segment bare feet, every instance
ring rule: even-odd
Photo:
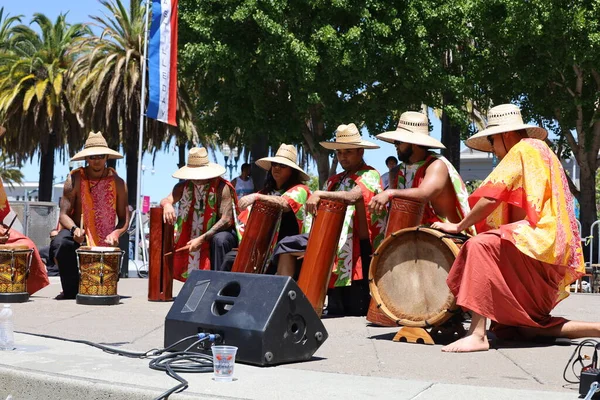
[[[463,338],[456,341],[442,348],[442,352],[468,352],[485,351],[489,350],[489,343],[486,335],[482,335],[469,334]]]

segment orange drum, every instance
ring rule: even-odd
[[[23,245],[0,245],[0,303],[16,303],[28,301],[29,297],[27,290],[27,280],[29,273],[32,259],[33,249]]]
[[[386,239],[391,234],[402,229],[419,226],[423,217],[425,202],[399,196],[396,196],[390,200],[390,210],[385,235]],[[396,326],[396,322],[389,319],[378,309],[373,299],[371,299],[367,316],[367,320],[375,325],[384,326]]]
[[[454,313],[458,312],[454,297],[447,286],[446,279],[454,261],[465,239],[427,228],[408,228],[397,232],[385,239],[374,254],[370,269],[369,277],[371,294],[378,308],[398,325],[417,327],[439,326],[449,319]]]
[[[282,208],[279,204],[258,200],[253,203],[246,225],[244,233],[231,272],[260,273],[264,272],[268,254],[271,243],[278,227],[277,224],[282,212]]]
[[[97,247],[81,246],[77,251],[80,276],[79,283],[79,292],[76,298],[77,304],[96,305],[114,305],[119,304],[120,297],[117,293],[117,286],[122,258],[124,252],[118,248],[112,247]]]
[[[306,296],[318,315],[321,316],[325,298],[340,235],[342,231],[347,205],[342,202],[322,199],[319,203],[317,214],[310,233],[300,275],[298,281],[298,286]]]

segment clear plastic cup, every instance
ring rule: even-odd
[[[238,348],[234,346],[219,345],[217,346],[212,346],[214,374],[214,381],[232,381],[236,354]]]

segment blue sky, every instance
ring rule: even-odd
[[[1,0],[0,6],[4,6],[5,12],[14,15],[24,15],[23,23],[28,23],[35,12],[45,13],[49,18],[54,19],[61,13],[68,12],[68,21],[73,23],[90,21],[89,15],[96,15],[101,14],[103,6],[96,0]],[[171,146],[168,150],[158,153],[154,161],[150,154],[145,154],[142,162],[145,167],[142,184],[142,194],[151,196],[151,201],[158,201],[169,193],[170,189],[177,181],[170,175],[176,170],[177,158],[177,149]],[[394,146],[370,137],[363,131],[363,137],[380,145],[381,149],[365,151],[365,159],[367,163],[382,172],[388,171],[384,160],[391,155],[396,156]],[[39,176],[39,165],[36,157],[33,162],[24,166],[23,171],[26,181],[37,181]],[[67,163],[56,162],[54,174],[57,182],[64,180],[69,171]],[[432,136],[440,140],[440,122],[430,113],[433,125]],[[126,177],[124,159],[117,162],[117,171],[122,178]],[[224,165],[222,153],[216,152],[214,161]],[[316,166],[311,166],[307,172],[311,174],[316,174]],[[238,176],[240,163],[237,172],[233,170],[233,177]],[[358,121],[339,121],[340,124],[354,122]],[[123,0],[128,5],[129,1]],[[229,172],[225,175],[229,177]]]

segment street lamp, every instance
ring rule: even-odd
[[[229,145],[223,144],[221,148],[222,153],[224,157],[225,163],[225,167],[229,169],[230,180],[232,180],[232,173],[234,169],[237,170],[238,163],[239,159],[238,148],[234,146],[232,150]]]

